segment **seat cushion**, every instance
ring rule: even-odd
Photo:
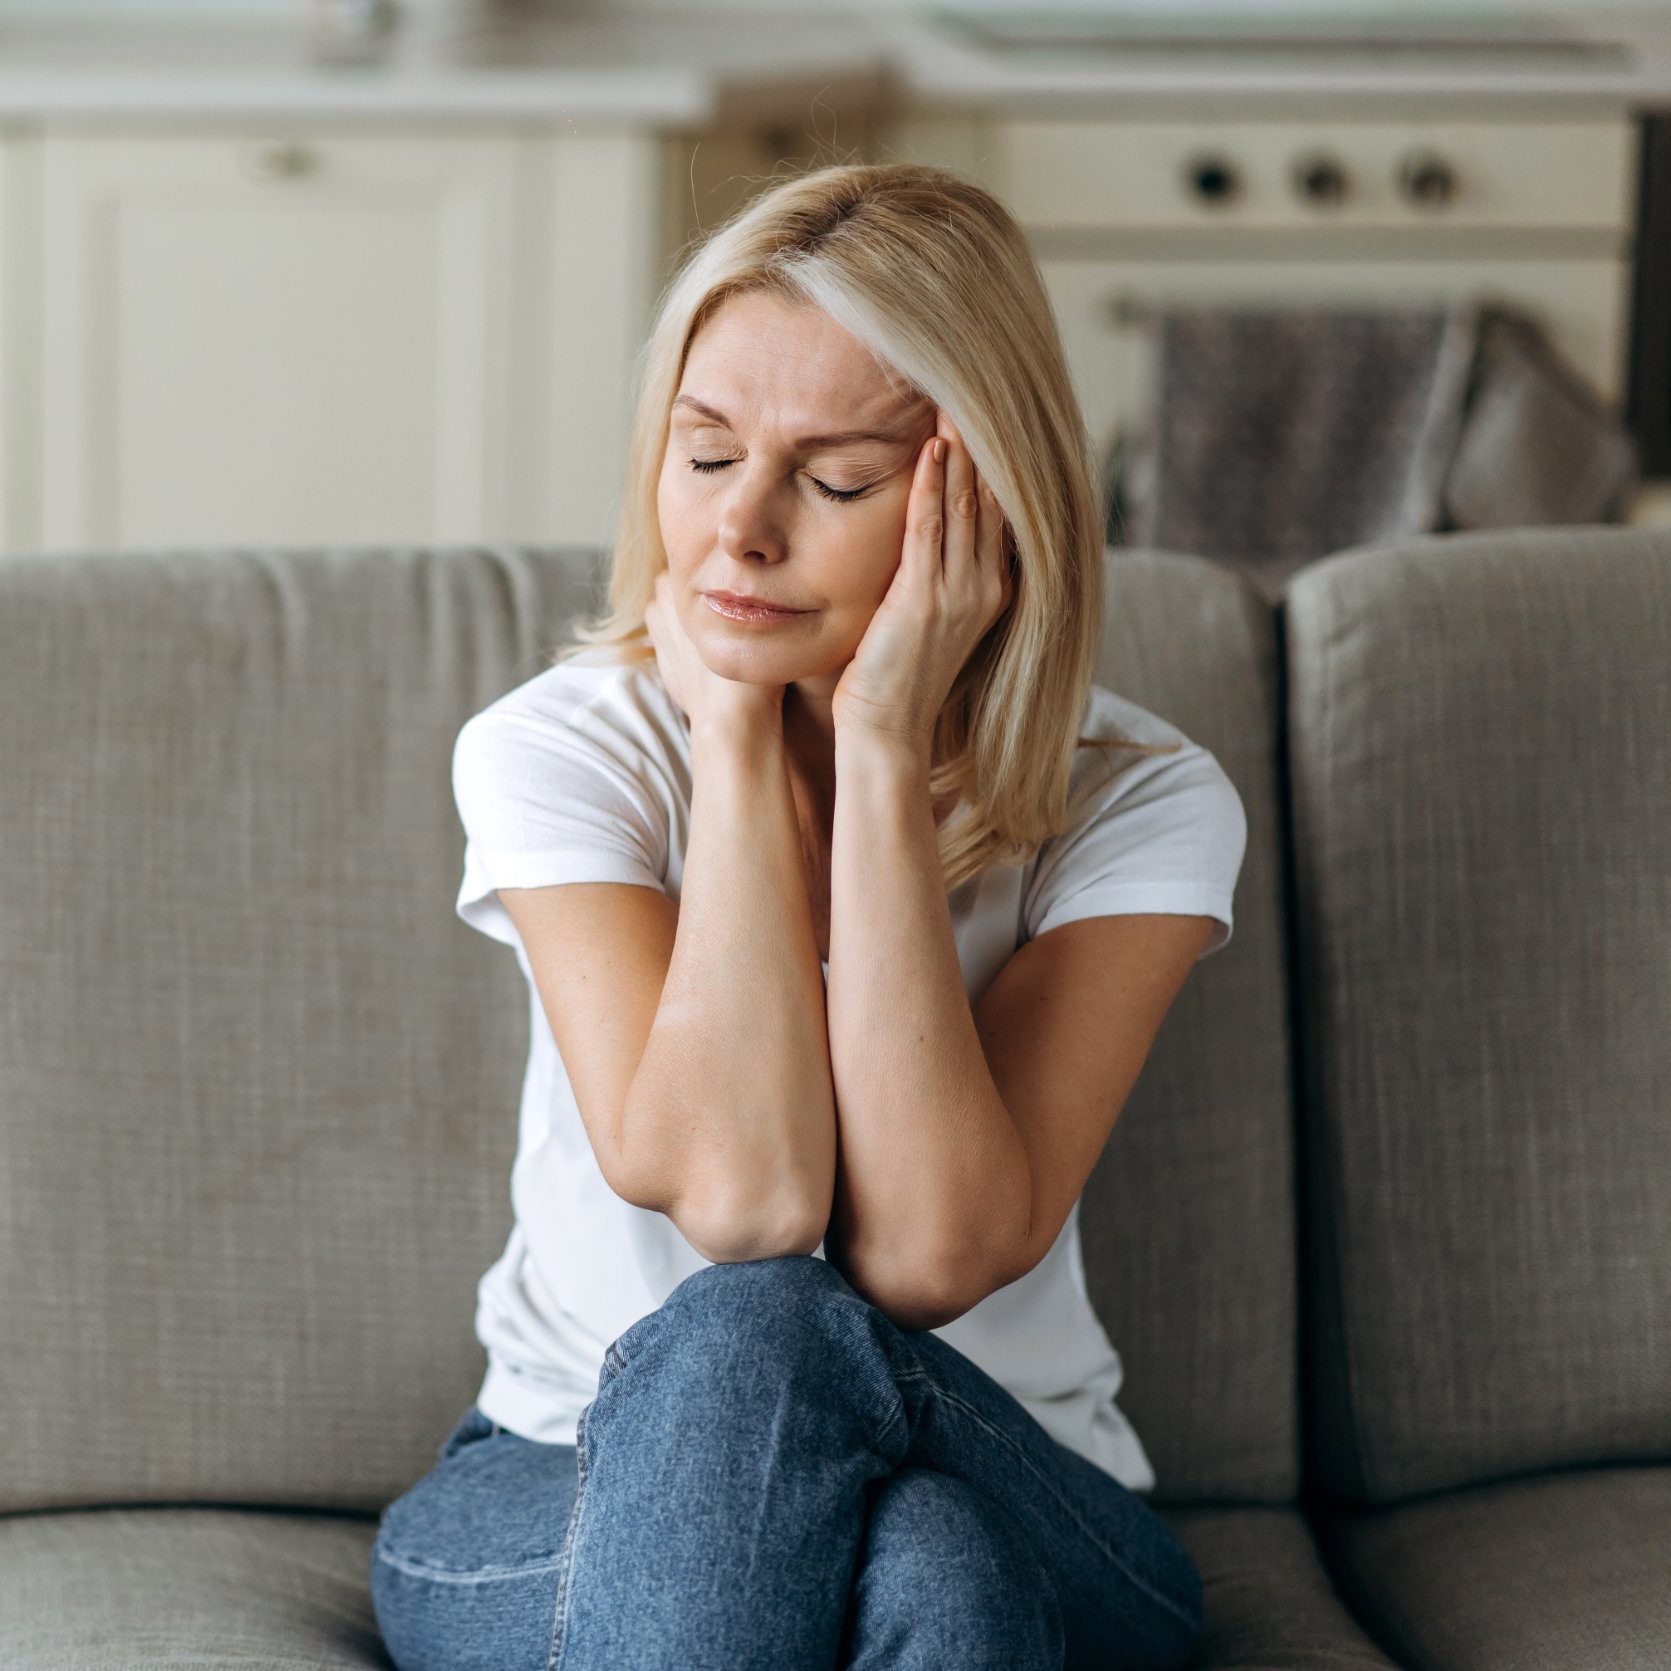
[[[1357,1622],[1333,1586],[1307,1520],[1295,1510],[1276,1506],[1160,1509],[1162,1516],[1184,1541],[1203,1578],[1204,1626],[1190,1664],[1193,1671],[1396,1671],[1396,1667]]]
[[[1320,1521],[1320,1539],[1343,1594],[1402,1664],[1425,1671],[1666,1671],[1671,1653],[1671,1465],[1570,1470],[1488,1485]]]
[[[370,1601],[369,1562],[378,1522],[371,1517],[241,1509],[163,1507],[64,1511],[0,1517],[0,1663],[10,1671],[135,1671],[189,1665],[208,1671],[258,1665],[265,1671],[319,1671],[323,1668],[388,1668]],[[1397,1671],[1358,1626],[1333,1590],[1305,1520],[1292,1509],[1258,1507],[1179,1510],[1164,1516],[1185,1541],[1203,1576],[1206,1620],[1194,1667],[1315,1671]]]
[[[369,1581],[370,1550],[377,1531],[376,1518],[223,1508],[169,1507],[50,1512],[0,1517],[0,1663],[9,1671],[146,1671],[150,1668],[262,1667],[262,1671],[388,1671],[372,1608]]]

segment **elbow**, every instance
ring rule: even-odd
[[[886,1316],[896,1327],[906,1331],[934,1330],[949,1324],[971,1309],[984,1294],[975,1291],[949,1267],[917,1258],[898,1263],[886,1271],[856,1263],[840,1249],[833,1253],[826,1247],[826,1259],[835,1264],[854,1291]]]
[[[871,1248],[864,1260],[852,1259],[852,1248],[838,1248],[834,1256],[852,1287],[903,1330],[933,1330],[952,1323],[1031,1270],[1045,1250],[1020,1252],[1016,1245],[1021,1236],[999,1238],[990,1232],[968,1236],[954,1249],[902,1248],[893,1243]]]
[[[931,1331],[950,1324],[971,1308],[963,1303],[942,1301],[930,1296],[888,1297],[876,1307],[902,1331]]]
[[[733,1194],[715,1198],[688,1197],[665,1210],[692,1248],[711,1263],[731,1263],[797,1254],[811,1255],[823,1240],[827,1215],[820,1219],[798,1190],[784,1190],[769,1198],[738,1201]]]

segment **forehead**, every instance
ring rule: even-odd
[[[760,424],[803,442],[861,430],[895,440],[927,420],[931,403],[873,356],[864,344],[816,307],[791,305],[775,297],[753,295],[730,298],[706,321],[691,342],[673,416],[684,422],[726,421],[738,429]]]

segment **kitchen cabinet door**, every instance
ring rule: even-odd
[[[223,544],[299,545],[470,540],[502,534],[511,505],[514,352],[520,329],[516,275],[528,217],[518,211],[523,141],[509,131],[365,132],[255,126],[237,131],[203,126],[175,133],[48,132],[40,138],[39,269],[40,547],[93,550]]]
[[[31,545],[38,525],[39,453],[39,416],[37,399],[38,287],[32,280],[32,258],[36,245],[38,149],[32,135],[0,129],[0,553]]]

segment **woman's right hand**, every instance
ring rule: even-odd
[[[728,727],[760,723],[780,724],[785,686],[760,685],[729,679],[710,670],[685,629],[674,604],[670,574],[665,568],[658,574],[652,599],[646,607],[645,618],[663,684],[694,727],[705,717],[719,717]]]

